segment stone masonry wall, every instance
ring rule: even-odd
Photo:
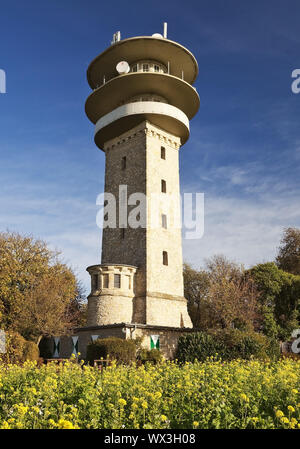
[[[187,313],[186,301],[183,297],[182,253],[181,230],[176,220],[180,214],[179,179],[179,157],[180,139],[147,122],[143,122],[133,129],[110,141],[105,144],[106,162],[105,185],[105,191],[113,194],[119,203],[119,185],[127,186],[127,197],[136,193],[142,193],[147,195],[147,207],[140,208],[140,215],[146,217],[146,227],[126,228],[123,236],[119,226],[119,219],[117,213],[116,228],[107,228],[103,229],[102,254],[102,263],[125,264],[133,265],[139,267],[135,275],[132,322],[161,325],[190,327],[192,324]],[[167,230],[162,225],[162,214],[167,215]],[[168,253],[168,265],[163,264],[163,251]],[[162,179],[166,182],[167,193],[162,192]],[[132,212],[136,205],[130,205],[128,209],[128,215]],[[165,160],[161,156],[161,147],[165,148]],[[126,168],[122,167],[122,160],[126,156]],[[109,311],[107,311],[107,317],[105,322],[109,322]],[[123,323],[127,321],[128,315],[124,315]],[[95,309],[95,302],[93,298],[91,305]],[[155,214],[156,221],[152,222]]]
[[[87,328],[78,329],[74,336],[78,336],[78,349],[81,359],[85,359],[87,345],[92,342],[92,336],[100,338],[116,337],[124,339],[143,337],[142,344],[146,349],[150,349],[150,335],[159,335],[160,341],[160,351],[166,359],[174,359],[177,346],[178,338],[188,332],[184,330],[174,329],[140,328],[142,327],[130,328],[121,323],[119,326],[115,326]],[[59,358],[70,358],[72,354],[72,340],[71,336],[64,336],[60,338],[60,347]],[[54,350],[53,338],[48,338],[49,347]]]

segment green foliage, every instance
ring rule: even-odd
[[[205,332],[198,332],[196,333],[186,334],[179,337],[176,355],[176,359],[180,362],[193,362],[196,360],[201,361],[205,361],[208,357],[212,356],[216,356],[222,352],[222,348],[218,341],[209,334]]]
[[[149,362],[155,364],[159,363],[161,362],[163,358],[161,352],[160,353],[159,349],[153,349],[149,350],[145,349],[142,349],[139,355],[139,359],[144,363]]]
[[[280,294],[284,278],[284,272],[278,268],[274,262],[268,262],[270,263],[259,264],[250,269],[247,273],[254,280],[257,287],[260,292],[259,300],[261,304],[269,306],[275,305],[275,300],[276,296]]]
[[[274,307],[272,306],[262,305],[261,310],[262,317],[263,321],[263,333],[267,336],[271,338],[277,338],[279,333],[280,328],[276,321],[276,319],[274,313]]]
[[[115,360],[119,363],[129,364],[135,361],[136,357],[136,345],[134,340],[129,340],[112,337],[110,338],[98,339],[92,343],[87,346],[87,361],[91,364],[93,364],[94,360],[101,359],[101,358],[106,359]]]
[[[259,291],[259,296],[258,300],[260,304],[263,321],[263,325],[262,330],[267,336],[284,340],[290,337],[292,330],[298,327],[298,320],[300,304],[300,277],[286,272],[278,268],[275,263],[260,264],[247,271],[247,275],[253,279]]]
[[[229,360],[240,358],[246,360],[250,360],[251,358],[264,359],[278,359],[280,356],[280,347],[278,342],[268,338],[264,335],[251,330],[243,331],[236,329],[228,329],[223,331],[218,331],[212,334],[222,346],[224,355],[223,358]]]
[[[178,346],[176,356],[179,362],[192,362],[196,360],[204,361],[211,357],[219,358],[223,360],[231,360],[239,358],[247,360],[252,358],[265,359],[265,358],[276,359],[280,356],[280,351],[279,344],[263,335],[252,331],[243,331],[236,329],[225,329],[223,330],[213,330],[209,332],[200,332],[181,336],[178,341]]]
[[[267,349],[267,354],[269,359],[273,361],[277,361],[280,359],[281,355],[281,351],[280,346],[277,339],[273,338],[268,338]]]

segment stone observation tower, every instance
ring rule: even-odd
[[[105,174],[105,192],[114,194],[116,201],[116,227],[104,227],[103,232],[101,265],[95,265],[87,268],[92,278],[88,309],[88,325],[105,325],[122,322],[177,327],[192,327],[187,310],[187,304],[183,291],[181,228],[173,226],[167,213],[174,215],[174,208],[180,209],[179,166],[179,149],[189,138],[189,121],[196,113],[199,107],[199,96],[192,85],[199,73],[196,58],[183,46],[166,38],[166,23],[164,36],[157,34],[120,40],[120,33],[115,33],[112,45],[94,59],[88,67],[87,76],[89,84],[93,91],[86,101],[86,114],[95,125],[95,143],[105,154],[106,161]],[[126,206],[128,198],[138,192],[147,195],[147,204],[141,206],[146,210],[140,210],[140,227],[132,228],[127,217],[138,203]],[[158,218],[156,227],[152,222],[151,208],[156,208]],[[172,210],[165,205],[170,197]],[[118,212],[123,205],[123,212]]]
[[[88,298],[88,316],[87,327],[78,329],[74,342],[79,340],[80,353],[84,353],[84,345],[98,337],[117,336],[124,338],[146,337],[144,344],[149,347],[160,347],[168,355],[172,354],[178,337],[181,333],[191,331],[192,326],[183,289],[181,228],[174,225],[175,217],[180,213],[179,148],[189,139],[189,120],[196,114],[199,107],[199,96],[193,85],[198,73],[197,61],[191,52],[178,43],[167,39],[167,24],[164,24],[164,35],[142,36],[121,40],[119,32],[114,35],[112,44],[91,62],[87,71],[87,78],[92,91],[86,102],[86,114],[95,126],[95,143],[105,154],[105,193],[114,195],[117,210],[115,226],[104,227],[103,232],[101,264],[88,267],[91,278],[91,292]],[[140,209],[134,225],[127,224],[139,204]],[[138,200],[136,194],[144,194],[147,203]],[[153,226],[153,216],[158,220]]]

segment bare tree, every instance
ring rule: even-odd
[[[236,327],[240,328],[253,326],[258,317],[258,311],[257,302],[258,294],[254,282],[245,273],[244,268],[228,260],[223,255],[217,255],[206,261],[206,270],[198,271],[185,268],[185,293],[190,303],[197,305],[193,309],[194,316],[192,317],[194,325],[203,329]]]
[[[188,310],[194,327],[200,327],[200,317],[204,311],[202,307],[207,297],[209,284],[209,277],[207,272],[203,270],[198,271],[198,270],[192,268],[189,264],[185,263],[183,267],[184,281],[184,294],[188,301]]]

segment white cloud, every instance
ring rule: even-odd
[[[14,192],[0,197],[0,208],[2,212],[0,218],[0,229],[16,231],[22,234],[29,234],[36,238],[40,238],[46,241],[51,249],[61,250],[63,261],[72,267],[77,275],[83,282],[89,294],[89,276],[86,272],[86,267],[93,264],[100,263],[101,255],[101,231],[96,225],[96,215],[98,208],[93,200],[87,201],[82,198],[63,197],[59,198],[52,198],[45,195],[39,198],[37,186],[28,193],[20,191],[17,197]]]
[[[257,183],[257,190],[252,189],[252,196],[225,195],[220,186],[219,195],[215,193],[205,195],[205,227],[204,236],[198,240],[183,240],[183,251],[184,259],[196,266],[202,266],[205,258],[222,253],[231,259],[248,266],[267,261],[274,260],[284,227],[292,226],[300,227],[300,201],[298,193],[287,192],[285,182],[279,183],[270,190],[271,179],[267,182]],[[250,189],[246,183],[244,191],[248,192]]]
[[[218,198],[210,197],[206,198],[205,219],[205,229],[204,236],[199,240],[183,240],[183,249],[184,259],[196,266],[203,266],[204,259],[221,253],[231,259],[249,266],[267,260],[272,260],[279,242],[282,226],[277,216],[278,211],[273,208],[266,209],[266,205],[260,205],[250,204],[246,201],[236,199]]]

